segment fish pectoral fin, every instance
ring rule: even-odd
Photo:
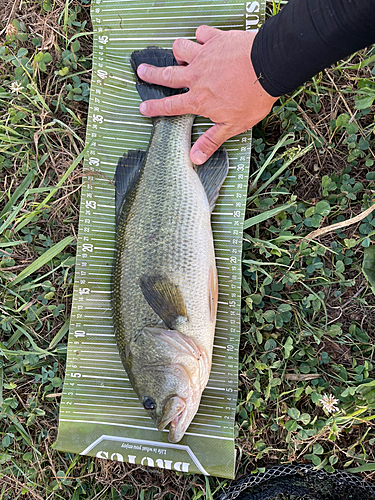
[[[116,190],[115,195],[115,203],[116,217],[120,216],[119,215],[122,204],[127,194],[137,181],[139,177],[146,153],[141,150],[130,150],[119,159],[116,167],[115,176],[115,186]]]
[[[178,286],[170,281],[167,277],[160,275],[145,275],[140,277],[140,287],[145,298],[148,303],[169,329],[173,330],[177,329],[180,324],[187,321],[187,315],[186,306],[181,292]]]
[[[227,175],[229,167],[229,163],[227,151],[223,148],[219,148],[203,165],[194,165],[194,168],[198,175],[202,183],[206,193],[211,211],[212,212],[215,206],[222,185]]]

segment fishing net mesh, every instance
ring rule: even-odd
[[[245,476],[231,485],[227,492],[220,494],[215,500],[309,500],[375,500],[375,486],[349,473],[340,471],[333,473],[328,473],[322,470],[316,470],[313,466],[305,465],[282,465],[269,468],[266,472]]]

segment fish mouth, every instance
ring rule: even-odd
[[[170,442],[178,442],[172,439],[175,434],[175,430],[177,427],[186,408],[186,402],[184,399],[177,396],[172,397],[166,404],[163,411],[162,420],[158,423],[157,427],[159,431],[164,430],[167,425],[170,424],[169,437]]]

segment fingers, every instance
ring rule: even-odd
[[[197,40],[200,44],[204,44],[205,43],[212,38],[222,33],[222,31],[218,29],[205,25],[200,25],[196,31],[196,36]]]
[[[228,139],[234,135],[234,132],[231,133],[228,126],[224,124],[220,123],[214,125],[210,128],[196,141],[191,150],[190,155],[191,160],[197,165],[201,165]]]
[[[201,47],[197,43],[187,39],[177,39],[173,44],[173,52],[175,57],[179,65],[186,63],[189,65],[198,53]]]
[[[184,77],[186,69],[182,66],[169,66],[164,68],[153,66],[146,64],[140,64],[137,70],[137,73],[140,78],[146,82],[173,88],[183,88],[188,86],[186,81],[186,77]]]
[[[166,86],[172,88],[179,88],[190,87],[189,82],[189,67],[184,65],[189,65],[198,54],[201,49],[200,45],[188,39],[176,39],[173,45],[173,52],[179,66],[158,67],[143,63],[138,66],[137,71],[138,76],[143,80],[149,83]],[[196,31],[196,36],[199,43],[202,44],[221,33],[222,31],[202,24]]]
[[[193,113],[188,93],[168,97],[163,99],[149,100],[141,103],[140,107],[140,111],[143,115],[151,117],[156,116],[172,116]]]

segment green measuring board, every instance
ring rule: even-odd
[[[90,145],[85,162],[86,175],[82,188],[75,282],[69,334],[67,363],[56,448],[62,451],[186,472],[233,478],[235,465],[234,426],[238,384],[238,352],[240,331],[242,225],[245,211],[251,143],[251,133],[247,132],[229,140],[225,145],[230,159],[230,170],[212,217],[212,223],[219,279],[219,300],[211,375],[198,411],[182,440],[177,444],[168,443],[168,431],[159,432],[139,401],[131,386],[118,354],[111,318],[111,279],[115,233],[115,194],[113,179],[118,158],[129,149],[147,149],[152,125],[151,120],[139,114],[140,99],[135,87],[135,80],[129,61],[131,52],[154,44],[169,49],[176,38],[183,37],[195,40],[195,30],[201,23],[224,29],[255,30],[264,16],[265,0],[245,2],[227,1],[191,1],[170,0],[153,2],[130,0],[94,0],[91,9],[94,33],[93,67],[89,113],[86,140]],[[193,130],[193,141],[211,125],[207,119],[197,118]]]

